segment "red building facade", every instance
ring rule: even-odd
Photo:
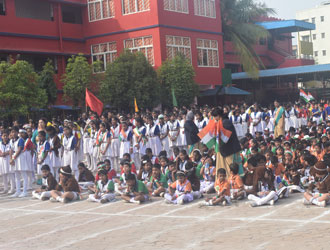
[[[41,70],[43,64],[49,58],[53,60],[57,73],[57,85],[59,92],[58,104],[62,103],[60,76],[64,73],[67,58],[74,54],[82,53],[90,57],[91,61],[100,60],[104,62],[104,66],[112,62],[125,48],[133,51],[140,51],[144,53],[149,62],[157,68],[168,58],[172,58],[179,52],[184,54],[194,67],[196,72],[196,82],[204,88],[221,84],[221,70],[224,66],[223,45],[223,38],[221,30],[220,0],[95,0],[0,0],[0,60],[8,60],[9,56],[15,59],[24,59],[33,64],[36,70]]]

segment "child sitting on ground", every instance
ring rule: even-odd
[[[143,181],[145,185],[148,185],[149,182],[152,174],[152,167],[153,165],[149,159],[145,164],[144,162],[139,172],[137,178],[138,180]]]
[[[42,177],[42,183],[41,188],[37,189],[36,190],[32,192],[32,197],[43,201],[48,200],[51,196],[51,191],[55,189],[57,185],[57,181],[56,180],[52,174],[49,166],[48,165],[44,165],[41,167]]]
[[[88,169],[87,168],[83,162],[80,162],[78,165],[79,176],[78,181],[79,185],[81,189],[88,189],[89,186],[93,186],[94,184],[95,178],[90,170]]]
[[[121,196],[124,201],[132,203],[141,204],[141,203],[149,200],[149,192],[147,188],[143,182],[136,179],[136,176],[133,174],[128,174],[126,178],[127,188],[126,192]]]
[[[154,196],[159,196],[164,197],[165,192],[168,187],[167,180],[166,182],[166,177],[162,174],[161,170],[161,166],[158,164],[154,164],[152,168],[152,175],[150,179],[150,187],[148,187],[149,190],[153,197]]]
[[[111,169],[111,164],[110,160],[106,159],[105,158],[104,162],[100,162],[97,166],[98,166],[98,171],[102,169],[106,170],[107,171],[107,175],[109,180],[113,180],[117,175],[116,171],[112,168]],[[96,183],[100,179],[98,175],[98,173],[96,173],[95,179]]]
[[[65,167],[61,167],[59,170],[60,179],[58,185],[57,183],[56,189],[51,191],[51,196],[50,201],[54,202],[58,202],[67,203],[71,201],[79,200],[80,198],[80,190],[78,182],[76,180],[72,174],[72,171],[69,165]]]
[[[264,174],[263,178],[259,179],[256,192],[256,195],[252,194],[248,195],[248,199],[251,201],[250,204],[251,207],[261,206],[266,204],[273,205],[278,199],[278,197],[275,191],[274,182],[274,176],[271,169],[265,168],[264,169]]]
[[[203,205],[210,206],[217,205],[221,203],[224,206],[231,204],[230,193],[230,185],[226,178],[226,170],[222,168],[219,168],[217,172],[217,179],[214,185],[217,195],[214,197],[210,199],[206,199],[202,204]]]
[[[137,174],[136,166],[135,165],[134,161],[132,161],[131,156],[129,153],[125,153],[124,155],[123,153],[123,158],[121,164],[120,163],[121,167],[120,165],[121,170],[121,174],[125,173],[124,172],[123,165],[124,162],[129,162],[131,165],[131,172],[135,174]]]
[[[168,185],[169,185],[176,181],[177,179],[177,170],[176,163],[172,161],[171,160],[168,164],[168,167],[166,171],[165,175]]]
[[[115,181],[115,190],[118,195],[121,195],[125,193],[126,191],[127,185],[126,181],[128,176],[131,174],[136,177],[136,175],[135,174],[131,172],[131,164],[127,161],[123,163],[123,167],[124,173],[120,176],[119,181],[117,178]]]
[[[233,163],[229,165],[230,171],[230,173],[231,175],[229,179],[230,187],[230,196],[232,200],[241,200],[245,198],[246,197],[246,193],[244,189],[244,185],[242,180],[238,173],[239,172],[239,168],[238,164],[234,163]]]
[[[311,172],[315,178],[316,184],[311,184],[308,189],[308,191],[304,193],[304,195],[303,204],[308,205],[314,204],[315,205],[321,207],[326,207],[330,200],[329,194],[330,190],[330,178],[327,165],[323,162],[317,162],[313,168],[312,167]],[[314,191],[315,187],[317,189]]]
[[[203,176],[203,180],[200,183],[200,192],[203,193],[211,193],[213,190],[213,186],[214,188],[216,170],[215,166],[214,166],[212,158],[207,158],[205,161],[205,162],[200,171],[200,175]]]
[[[88,201],[97,202],[104,204],[105,203],[110,202],[115,199],[114,187],[114,183],[112,180],[108,179],[108,173],[105,169],[101,169],[98,173],[100,180],[97,181],[95,194],[90,194],[88,200]]]
[[[165,194],[165,202],[170,204],[172,204],[170,203],[184,205],[182,204],[188,203],[193,201],[193,194],[191,193],[192,189],[191,184],[187,178],[186,177],[184,172],[182,171],[178,171],[177,174],[177,181],[173,182],[169,187],[168,189],[168,193]]]

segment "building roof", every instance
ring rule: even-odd
[[[241,89],[234,87],[230,86],[226,87],[216,86],[215,88],[206,90],[207,91],[203,91],[201,94],[202,97],[220,95],[250,95],[251,93]]]
[[[293,20],[274,21],[266,22],[258,22],[257,24],[261,26],[270,31],[274,31],[279,34],[290,33],[304,31],[310,30],[314,30],[316,29],[316,25],[312,23],[307,22],[293,19]]]
[[[298,75],[321,72],[330,72],[330,64],[320,64],[318,65],[311,65],[294,67],[282,68],[266,70],[260,70],[259,73],[259,78],[273,77],[277,76],[281,76]],[[232,75],[232,79],[235,80],[249,79],[253,78],[250,76],[245,72],[241,72],[239,73],[233,73]]]

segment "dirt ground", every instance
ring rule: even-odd
[[[159,198],[141,205],[123,203],[121,200],[103,205],[89,202],[85,200],[65,204],[34,200],[30,197],[22,198],[10,198],[4,195],[0,195],[0,249],[135,249],[257,249],[329,249],[330,231],[330,208],[320,208],[313,206],[305,206],[301,204],[302,194],[292,194],[289,198],[281,200],[272,207],[268,206],[250,208],[244,201],[225,207],[199,207],[200,200],[184,205],[169,205],[164,203],[163,199]]]

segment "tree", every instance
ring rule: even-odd
[[[262,62],[254,50],[253,46],[257,44],[260,39],[269,37],[269,32],[261,26],[255,23],[261,17],[276,13],[273,9],[269,8],[263,3],[257,3],[253,0],[221,0],[222,31],[224,32],[224,41],[231,41],[240,57],[241,64],[243,65],[244,70],[252,76],[257,77],[258,75],[259,65],[263,66]]]
[[[3,117],[11,115],[16,117],[20,115],[27,115],[31,108],[40,108],[44,107],[47,103],[47,98],[46,91],[40,87],[37,83],[37,75],[33,68],[33,66],[27,62],[18,60],[14,64],[6,62],[0,62],[0,104],[2,109],[1,114]]]
[[[174,59],[170,60],[166,60],[163,64],[158,70],[158,76],[160,81],[161,87],[161,101],[164,106],[168,107],[172,106],[172,90],[174,90],[175,96],[177,100],[179,106],[188,106],[193,103],[194,99],[198,94],[198,86],[194,80],[195,74],[194,69],[190,62],[182,55],[177,55]]]
[[[64,84],[63,90],[64,92],[65,98],[73,100],[73,105],[76,106],[84,102],[86,88],[90,87],[93,77],[93,67],[82,54],[78,54],[80,55],[70,57],[66,67],[66,72],[63,76],[62,80]]]
[[[44,66],[43,65],[43,69],[39,74],[38,79],[38,83],[41,88],[45,90],[48,98],[48,104],[52,104],[56,101],[57,95],[57,89],[55,81],[54,82],[55,71],[51,60],[48,60]]]
[[[111,64],[107,67],[104,78],[100,86],[100,91],[101,99],[106,103],[114,107],[121,109],[128,110],[134,110],[134,98],[136,98],[138,106],[141,109],[155,107],[159,102],[159,85],[156,72],[147,60],[143,53],[132,53],[126,50]]]

